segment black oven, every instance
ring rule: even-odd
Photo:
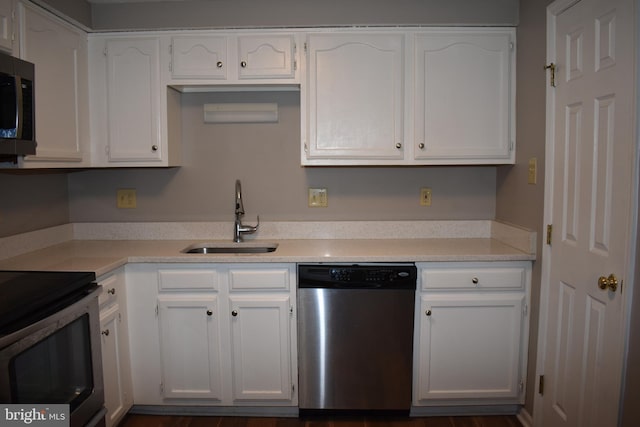
[[[28,405],[47,404],[68,404],[70,427],[104,425],[104,391],[101,356],[98,301],[99,287],[95,282],[95,274],[78,272],[14,272],[0,271],[0,403]]]

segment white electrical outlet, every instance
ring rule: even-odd
[[[308,188],[308,207],[328,207],[328,196],[326,188]]]

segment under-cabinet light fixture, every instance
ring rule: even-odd
[[[277,103],[223,103],[219,104],[204,104],[204,123],[273,123],[278,122],[278,107]]]

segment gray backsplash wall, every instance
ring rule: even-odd
[[[67,176],[63,173],[49,173],[42,171],[25,171],[13,172],[3,171],[0,175],[0,238],[39,229],[69,223],[69,212],[67,182]]]
[[[400,220],[433,219],[494,219],[496,167],[343,167],[304,168],[300,166],[300,105],[298,92],[240,92],[232,93],[182,94],[183,167],[168,169],[149,169],[91,170],[69,175],[70,217],[71,222],[117,221],[233,221],[235,179],[241,179],[246,213],[245,221],[251,223],[258,214],[262,220]],[[203,104],[217,102],[278,102],[280,122],[271,124],[203,124]],[[328,208],[308,208],[307,203],[307,187],[324,187],[328,189]],[[116,191],[120,188],[135,188],[137,192],[137,209],[116,209]],[[418,205],[421,186],[432,187],[434,204],[429,208]]]

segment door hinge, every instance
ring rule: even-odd
[[[544,375],[540,375],[539,380],[538,389],[538,393],[541,395],[545,394],[544,393]]]
[[[157,304],[155,308],[155,314],[157,318],[159,315],[159,307]]]
[[[291,305],[289,310],[290,316],[293,316],[294,312],[294,308],[293,305]]]
[[[550,86],[552,87],[556,87],[555,78],[556,66],[553,62],[549,64],[544,66],[544,70],[550,70]]]
[[[108,49],[106,46],[103,50],[103,54],[105,57],[108,56]]]
[[[551,245],[552,243],[552,228],[553,230],[552,224],[548,224],[547,226],[546,235],[546,243],[547,245]]]
[[[160,383],[159,388],[161,394],[163,395],[164,393],[164,384],[162,383]]]
[[[521,394],[524,390],[524,381],[522,378],[519,383],[519,391]]]
[[[303,45],[304,51],[306,55],[307,52],[307,45],[306,41]]]
[[[515,46],[513,42],[510,42],[509,45],[509,50],[512,51],[514,50]]]
[[[526,317],[528,313],[528,304],[524,304],[523,309],[523,316],[525,316]]]
[[[514,150],[514,148],[515,144],[513,140],[512,139],[509,143],[509,150],[510,152]]]

